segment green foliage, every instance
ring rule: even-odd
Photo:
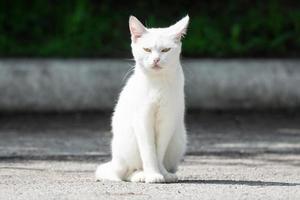
[[[269,0],[264,1],[254,0],[245,0],[241,1],[235,0],[221,1],[217,0],[203,1],[188,1],[184,0],[172,1],[138,1],[125,4],[120,2],[105,0],[101,1],[91,0],[50,0],[46,1],[30,0],[15,0],[11,1],[0,0],[0,57],[22,57],[26,56],[33,57],[130,57],[130,39],[128,27],[128,18],[130,14],[135,15],[148,26],[167,26],[189,13],[191,21],[187,36],[184,40],[183,47],[184,56],[195,57],[299,57],[300,53],[300,1],[282,0]]]

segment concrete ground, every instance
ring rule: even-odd
[[[25,199],[118,199],[270,199],[300,199],[300,115],[295,112],[290,113],[274,112],[229,112],[228,113],[218,112],[194,112],[187,115],[187,125],[189,132],[189,142],[187,155],[178,172],[180,182],[168,184],[151,184],[120,182],[95,182],[94,171],[98,163],[103,162],[109,159],[109,145],[111,136],[109,132],[109,113],[63,114],[40,115],[42,114],[4,115],[0,116],[0,199],[10,200]]]

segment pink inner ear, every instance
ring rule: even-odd
[[[140,35],[139,32],[135,30],[133,30],[132,33],[132,39],[135,43],[137,40],[137,39],[141,37],[141,33]]]
[[[143,35],[139,32],[141,31],[139,31],[135,28],[132,28],[132,35],[136,38],[138,38],[142,36]]]
[[[188,28],[184,28],[183,30],[176,34],[176,39],[180,40],[185,36],[187,29]]]
[[[146,31],[146,30],[142,23],[137,19],[135,17],[131,16],[129,20],[129,26],[131,34],[132,41],[136,42],[136,40],[142,36]]]
[[[141,37],[143,33],[142,34],[141,30],[137,30],[139,29],[135,27],[130,27],[131,31],[132,39],[135,43],[137,40],[137,39]]]

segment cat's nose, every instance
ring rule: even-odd
[[[160,58],[156,58],[153,60],[154,64],[157,64],[160,60]]]

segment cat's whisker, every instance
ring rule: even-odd
[[[134,58],[126,58],[123,60],[127,60],[134,61]]]
[[[130,67],[126,73],[125,74],[122,80],[122,82],[124,82],[132,71],[134,70],[135,66],[130,65]]]

